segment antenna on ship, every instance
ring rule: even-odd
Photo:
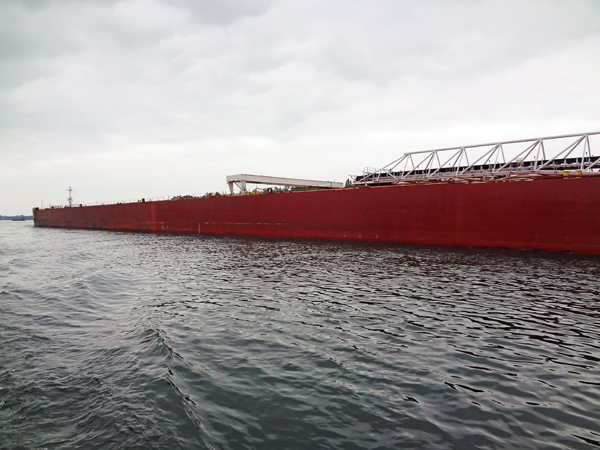
[[[72,207],[72,201],[73,203],[72,194],[72,189],[70,185],[69,188],[66,190],[69,192],[68,203],[69,207]]]

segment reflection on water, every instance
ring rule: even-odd
[[[0,448],[213,448],[217,449],[488,448],[598,448],[600,442],[600,258],[572,254],[348,243],[36,229],[29,222],[0,224]]]

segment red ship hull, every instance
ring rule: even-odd
[[[600,255],[600,177],[594,177],[477,183],[457,183],[379,187],[222,197],[34,210],[34,226],[175,233],[238,235],[285,238],[300,238],[404,243],[455,246],[476,246],[573,252]]]

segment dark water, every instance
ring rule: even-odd
[[[375,449],[414,448],[439,449],[499,448],[600,448],[600,257],[534,252],[256,239],[37,229],[30,223],[0,222],[0,448],[58,448]]]

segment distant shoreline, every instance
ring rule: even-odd
[[[33,220],[33,216],[32,215],[28,216],[23,215],[7,216],[0,215],[0,220],[23,221],[32,220]]]

